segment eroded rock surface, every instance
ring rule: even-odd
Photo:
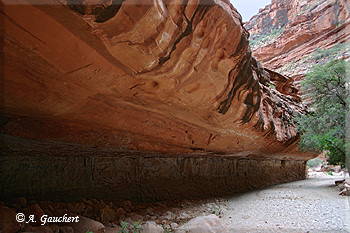
[[[252,58],[248,45],[248,32],[242,27],[241,18],[233,7],[225,1],[190,1],[186,4],[175,1],[125,1],[113,10],[101,0],[102,8],[99,4],[91,5],[91,1],[82,1],[81,5],[71,5],[72,1],[65,2],[61,5],[31,5],[24,1],[22,5],[5,4],[2,8],[2,35],[4,43],[2,66],[4,74],[3,106],[6,117],[2,132],[23,137],[75,142],[99,146],[111,146],[125,149],[174,152],[209,151],[229,153],[234,156],[273,157],[305,160],[311,156],[298,153],[295,144],[298,137],[291,119],[293,115],[303,111],[303,107],[294,97],[280,93],[270,88],[270,75]],[[108,10],[113,12],[101,23],[97,16]]]
[[[245,26],[251,35],[253,41],[253,55],[266,67],[273,70],[279,69],[285,74],[292,75],[296,75],[305,73],[309,67],[316,63],[316,59],[309,57],[316,50],[328,49],[338,44],[347,44],[349,47],[350,35],[350,1],[342,0],[333,1],[329,0],[312,0],[308,1],[290,0],[273,0],[271,4],[260,10]],[[348,58],[350,54],[340,52],[338,56]],[[309,66],[305,66],[306,59]],[[298,63],[297,67],[292,66]],[[313,62],[307,60],[315,60]]]
[[[276,184],[293,181],[305,178],[306,162],[302,161],[270,159],[253,159],[235,158],[234,156],[203,153],[184,153],[180,156],[172,154],[129,151],[122,151],[112,148],[97,148],[68,143],[46,142],[37,142],[15,138],[4,138],[9,148],[0,143],[0,172],[3,177],[0,181],[0,196],[4,199],[10,199],[17,196],[24,196],[30,199],[66,201],[74,201],[81,197],[102,199],[103,200],[126,199],[142,202],[172,200],[179,198],[193,198],[214,197],[248,191]],[[117,215],[125,215],[119,209]],[[104,215],[100,209],[99,214]]]
[[[53,162],[60,164],[60,156],[67,157],[71,164],[62,166],[62,180],[78,179],[75,172],[68,170],[91,163],[82,158],[84,145],[95,149],[96,156],[105,154],[99,147],[122,151],[122,155],[131,155],[126,160],[125,175],[115,163],[111,172],[100,171],[97,175],[105,174],[121,178],[121,186],[131,183],[149,184],[158,178],[155,174],[166,177],[154,187],[163,187],[162,196],[173,187],[165,188],[164,184],[176,184],[175,174],[167,172],[183,168],[179,174],[188,186],[179,191],[200,192],[203,182],[191,191],[191,186],[199,176],[213,181],[225,162],[235,163],[242,159],[255,159],[244,163],[247,168],[230,173],[233,184],[220,193],[230,192],[236,188],[241,172],[248,172],[249,165],[256,168],[261,177],[270,176],[263,164],[270,162],[278,177],[286,168],[296,172],[292,179],[300,179],[305,176],[304,161],[311,158],[313,154],[303,154],[297,149],[298,136],[293,123],[292,117],[304,111],[304,107],[296,97],[296,92],[287,79],[267,71],[252,57],[248,43],[248,32],[243,28],[241,18],[234,7],[227,1],[220,0],[184,1],[139,1],[135,0],[117,1],[72,1],[44,1],[45,4],[35,4],[31,1],[19,0],[14,4],[8,1],[1,5],[1,37],[4,44],[1,62],[3,77],[1,133],[38,140],[23,144],[9,140],[4,144],[3,159],[10,167],[13,153],[26,160],[29,154],[37,158],[38,166],[51,172],[49,164],[41,164],[41,159],[50,154]],[[1,168],[8,173],[23,169],[34,179],[38,174],[27,168],[33,166],[17,163],[11,172],[5,165]],[[27,195],[48,195],[48,188],[42,191],[32,187]],[[124,194],[137,195],[137,186],[126,187]],[[226,168],[217,180],[229,182],[226,178],[231,168]],[[283,178],[260,183],[266,185],[289,180],[288,175]],[[169,158],[146,161],[148,157],[157,157],[158,153],[167,154]],[[144,162],[151,169],[149,173],[141,175]],[[61,181],[60,188],[80,185]],[[82,146],[67,147],[59,142],[77,143]],[[102,175],[101,182],[93,190],[97,192],[105,181]],[[204,166],[214,174],[206,173],[201,164],[204,158]],[[29,153],[37,142],[40,148]],[[49,180],[39,175],[50,187]],[[106,159],[106,164],[112,163],[113,158]],[[275,81],[276,89],[271,87],[271,81]],[[83,184],[91,185],[89,177]],[[283,166],[285,160],[292,165]],[[125,182],[124,177],[132,179]],[[193,171],[195,179],[191,180]]]

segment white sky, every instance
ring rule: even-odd
[[[243,20],[243,22],[249,21],[251,17],[258,13],[259,9],[262,8],[271,3],[271,0],[230,0],[231,4],[235,7],[242,16]]]

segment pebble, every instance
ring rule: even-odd
[[[175,216],[172,212],[168,211],[164,213],[162,217],[162,218],[166,220],[170,220],[175,218]]]
[[[191,216],[185,212],[184,212],[180,214],[178,218],[182,220],[185,219],[189,219]]]
[[[180,226],[176,223],[174,222],[170,224],[170,228],[174,230],[178,228]]]

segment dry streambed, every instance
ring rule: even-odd
[[[305,180],[278,185],[270,188],[251,192],[228,200],[227,205],[227,213],[223,214],[222,220],[227,227],[232,232],[350,232],[350,220],[349,197],[338,195],[339,189],[335,184],[335,180],[339,180],[345,177],[336,175],[332,176],[322,173],[314,172],[309,174],[309,178]]]
[[[165,202],[136,204],[129,201],[119,202],[96,200],[83,200],[73,203],[61,203],[28,201],[23,198],[19,198],[10,203],[0,203],[0,225],[4,232],[42,232],[46,233],[73,232],[86,233],[88,230],[95,233],[100,232],[138,232],[138,230],[155,233],[160,232],[274,232],[350,232],[350,218],[349,197],[339,196],[339,188],[334,185],[334,181],[343,178],[342,176],[331,176],[324,173],[314,173],[310,174],[308,179],[300,181],[278,185],[268,188],[238,195],[229,198],[189,201]],[[65,216],[80,216],[80,221],[76,223],[47,223],[42,227],[41,220],[38,216]],[[34,222],[27,224],[19,224],[14,220],[16,213],[23,213],[27,216],[32,215],[37,216]]]

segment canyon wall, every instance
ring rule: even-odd
[[[151,187],[162,189],[153,194],[174,192],[170,197],[183,196],[179,192],[192,194],[197,190],[206,190],[203,177],[212,184],[223,182],[238,182],[243,173],[248,181],[243,185],[245,191],[259,175],[259,182],[251,188],[305,178],[305,160],[312,158],[313,154],[300,152],[297,147],[298,137],[292,118],[306,111],[288,78],[263,68],[252,56],[248,43],[248,33],[242,25],[241,17],[230,3],[222,0],[184,1],[128,0],[124,1],[54,0],[33,1],[19,0],[1,2],[1,38],[3,46],[1,62],[2,84],[2,112],[1,116],[2,150],[1,174],[4,179],[1,184],[4,197],[22,194],[16,187],[27,187],[25,177],[34,185],[25,195],[43,198],[52,196],[47,190],[52,189],[66,197],[70,186],[75,192],[100,189],[113,190],[111,183],[116,183],[131,196],[136,197],[140,188],[152,184],[159,177],[168,177]],[[95,170],[81,184],[68,182],[91,172],[90,167],[101,166],[107,169]],[[238,185],[219,186],[217,193],[224,194],[239,191]],[[63,182],[52,188],[50,182],[57,174]],[[178,188],[175,184],[187,179],[193,180]],[[244,169],[238,169],[240,162],[250,160]],[[87,160],[83,159],[86,147],[90,148]],[[272,80],[278,81],[278,87],[271,88]],[[119,190],[114,197],[126,197]],[[42,189],[33,184],[44,183]],[[168,156],[166,160],[160,159],[164,154]],[[27,138],[23,142],[16,138]],[[142,174],[142,166],[147,172]],[[124,167],[124,163],[132,164]]]
[[[236,158],[231,156],[199,153],[193,154],[184,153],[180,156],[166,153],[154,153],[131,151],[123,151],[113,148],[96,148],[78,144],[36,141],[6,136],[3,141],[12,149],[5,148],[7,147],[0,143],[0,172],[7,176],[0,180],[0,196],[6,200],[18,196],[24,196],[29,199],[64,201],[74,201],[81,197],[103,199],[126,199],[138,202],[144,202],[170,200],[182,198],[186,199],[227,196],[240,192],[244,192],[268,186],[302,179],[306,177],[304,161],[271,159],[252,159]]]
[[[329,57],[348,59],[350,56],[349,48],[350,34],[350,5],[349,1],[343,0],[273,0],[271,4],[260,10],[245,26],[249,32],[254,56],[266,67],[284,74],[291,76],[303,75],[312,65],[316,64]]]

